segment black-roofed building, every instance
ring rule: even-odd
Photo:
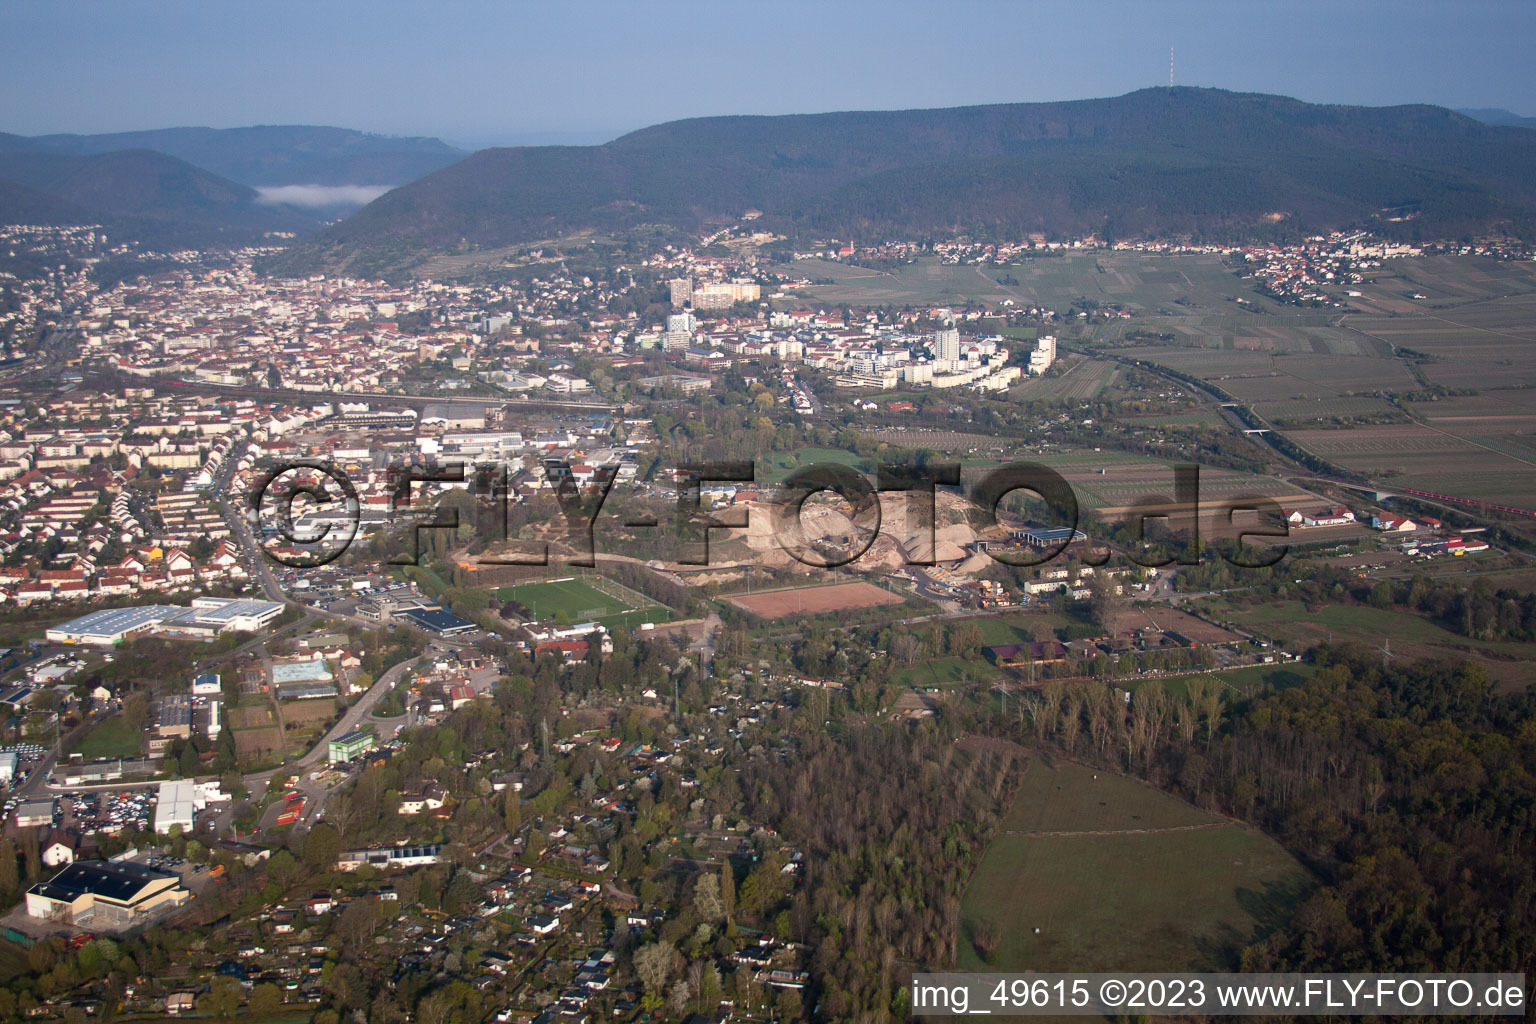
[[[131,927],[161,908],[182,905],[189,897],[188,891],[181,887],[179,876],[158,871],[130,862],[85,861],[70,864],[51,879],[31,886],[26,895],[26,910],[30,917],[99,930],[119,930]]]
[[[478,628],[473,621],[463,618],[444,608],[414,608],[401,611],[400,616],[423,630],[445,637],[471,632]]]

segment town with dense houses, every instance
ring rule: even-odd
[[[580,4],[193,4],[116,0],[0,9],[0,1024],[898,1024],[981,1015],[1147,1021],[1529,1018],[1536,953],[1536,337],[1536,4],[1423,5],[1011,4]]]
[[[1395,603],[1394,573],[1510,557],[1483,525],[1437,507],[1393,505],[1390,495],[1266,478],[1186,426],[1202,395],[1137,363],[1102,379],[1139,375],[1133,416],[1105,419],[1106,397],[1027,398],[1072,385],[1094,331],[1135,329],[1143,314],[1125,304],[928,303],[862,310],[805,301],[819,267],[1010,267],[1067,253],[1216,259],[1272,302],[1343,307],[1373,268],[1429,252],[1351,232],[1282,247],[1079,242],[828,244],[768,259],[750,216],[731,247],[668,248],[599,268],[529,254],[500,281],[275,279],[257,269],[268,250],[154,255],[155,272],[99,287],[82,266],[151,255],[109,245],[102,229],[9,229],[8,240],[60,259],[5,316],[12,372],[62,381],[0,400],[0,622],[5,623],[5,833],[0,848],[5,943],[33,969],[24,984],[0,985],[0,1017],[266,1014],[265,1020],[785,1021],[869,1000],[870,978],[839,960],[835,915],[875,914],[931,953],[940,893],[855,912],[817,862],[867,856],[852,836],[795,804],[831,772],[824,739],[854,728],[882,729],[931,772],[940,731],[1030,715],[1074,692],[1139,715],[1164,691],[1183,729],[1216,728],[1234,681],[1312,673],[1307,645],[1191,596],[1245,587],[1223,565],[1139,556],[1153,541],[1101,511],[1131,486],[1102,482],[1137,458],[1196,445],[1220,494],[1263,480],[1297,557],[1261,583],[1278,597],[1369,588],[1364,603]],[[884,482],[873,505],[888,518],[863,546],[825,495],[800,504],[824,534],[797,547],[781,532],[779,487],[806,448],[873,480],[892,457],[963,463],[967,485],[1015,452],[1061,467],[1100,504],[1070,527],[1025,504],[981,524],[956,489],[934,491],[932,541]],[[991,807],[1011,787],[1008,755],[968,751],[973,805]],[[991,809],[930,854],[958,866],[996,823]],[[680,465],[750,453],[753,475],[690,479]],[[1503,261],[1518,255],[1494,245],[1457,255]],[[1153,517],[1189,527],[1172,498]]]

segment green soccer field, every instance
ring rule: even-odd
[[[571,579],[537,583],[521,584],[499,588],[495,594],[501,602],[514,601],[527,607],[536,620],[549,619],[562,611],[573,620],[600,617],[632,610],[630,605],[580,580]]]
[[[500,587],[494,594],[499,602],[513,601],[527,607],[534,621],[550,620],[563,612],[572,623],[594,620],[611,629],[632,628],[646,622],[657,623],[669,621],[672,615],[669,610],[652,602],[648,603],[636,597],[633,602],[605,592],[589,582],[577,578]]]

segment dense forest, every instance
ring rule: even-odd
[[[1362,653],[1324,648],[1315,653],[1320,671],[1302,686],[1233,703],[1212,688],[1174,697],[1155,683],[1138,688],[1126,713],[1105,689],[1046,689],[1028,723],[1033,735],[1085,760],[1127,770],[1198,804],[1241,817],[1274,835],[1327,881],[1284,926],[1243,953],[1245,970],[1531,970],[1536,953],[1536,883],[1530,875],[1536,847],[1536,695],[1496,695],[1480,665],[1423,663],[1387,669]]]
[[[331,869],[341,848],[427,838],[448,844],[443,864],[391,878],[403,904],[446,916],[470,911],[480,896],[472,852],[507,831],[539,853],[547,825],[634,775],[629,762],[592,744],[556,749],[583,726],[565,710],[620,707],[607,728],[627,743],[665,744],[685,736],[720,750],[720,760],[683,778],[663,772],[626,792],[623,812],[596,838],[612,865],[611,882],[662,914],[659,924],[614,939],[622,978],[633,978],[658,1019],[682,1019],[723,992],[786,1019],[886,1022],[907,1016],[903,982],[917,968],[952,966],[964,941],[959,902],[1030,757],[1064,756],[1138,777],[1198,805],[1263,827],[1311,869],[1322,885],[1240,952],[1246,970],[1526,970],[1536,968],[1536,695],[1495,693],[1479,665],[1392,665],[1344,648],[1315,650],[1316,675],[1295,688],[1243,695],[1199,676],[1178,688],[1143,680],[1128,700],[1112,683],[1051,680],[1006,702],[955,701],[935,720],[893,723],[879,710],[898,689],[893,670],[918,658],[975,647],[976,626],[961,623],[896,629],[806,627],[794,641],[765,646],[737,627],[724,631],[709,675],[670,640],[617,637],[613,655],[573,667],[486,641],[508,666],[490,701],[471,703],[441,725],[411,730],[388,762],[370,767],[327,807],[326,821],[260,862],[174,836],[175,854],[226,866],[223,897],[194,903],[176,928],[78,946],[41,942],[0,991],[0,1018],[9,1019],[45,1002],[111,995],[144,973],[165,970],[192,949],[223,949],[274,899],[341,884]],[[308,920],[331,950],[324,958],[327,986],[316,1020],[480,1020],[491,1008],[473,987],[404,966],[381,984],[366,981],[371,935],[401,913],[399,905],[362,901],[342,914]],[[812,983],[803,994],[769,993],[730,958],[752,934],[801,945]],[[668,835],[710,821],[749,830],[752,855],[675,872]],[[430,780],[446,787],[456,810],[426,838],[397,813],[401,793]],[[0,894],[12,894],[44,874],[35,840],[0,844]],[[749,729],[710,710],[730,694],[773,707]],[[804,671],[845,679],[847,691],[785,686],[783,679]],[[241,998],[222,981],[198,1000],[210,1013]],[[129,651],[125,671],[149,668],[164,651]],[[523,789],[496,794],[492,782],[515,771]],[[646,687],[668,695],[659,709],[634,700]],[[376,643],[375,671],[402,654]],[[248,998],[253,1008],[281,995],[260,985]],[[473,945],[447,952],[458,964],[477,954]],[[603,915],[594,915],[590,942],[602,941]],[[127,832],[111,848],[141,841]]]

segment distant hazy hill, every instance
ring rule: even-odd
[[[258,202],[256,191],[165,154],[143,150],[127,150],[87,156],[48,152],[0,152],[0,223],[60,223],[101,222],[123,233],[159,243],[201,244],[222,238],[241,240],[274,230],[307,230],[317,222],[309,215],[287,207]]]
[[[1536,128],[1536,118],[1518,115],[1501,108],[1479,108],[1477,109],[1462,109],[1457,112],[1480,121],[1492,125],[1515,126],[1529,128]]]
[[[332,127],[296,126],[257,126],[231,129],[179,128],[92,135],[61,134],[32,137],[0,134],[0,149],[25,149],[87,155],[130,149],[147,149],[169,154],[234,181],[255,187],[290,185],[400,185],[463,158],[467,154],[434,138],[391,137]]]
[[[1116,237],[1174,235],[1227,239],[1302,233],[1359,223],[1428,237],[1494,229],[1536,234],[1536,133],[1485,124],[1436,106],[1372,108],[1312,105],[1281,97],[1187,88],[1157,88],[1110,99],[909,111],[696,119],[657,125],[595,147],[528,147],[484,150],[386,195],[294,248],[280,266],[293,269],[448,245],[497,246],[544,238],[577,229],[620,230],[647,223],[694,229],[730,221],[752,207],[765,212],[765,223],[789,231],[874,241],[892,234],[965,231],[993,235],[1105,233]]]

